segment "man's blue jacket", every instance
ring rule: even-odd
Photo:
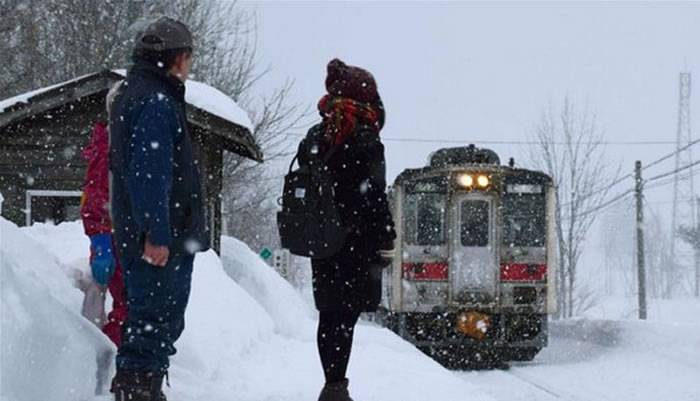
[[[185,107],[185,86],[180,80],[167,74],[165,70],[145,61],[137,61],[120,87],[112,105],[109,124],[110,138],[111,207],[117,251],[124,256],[141,256],[146,235],[152,244],[169,246],[171,253],[191,253],[209,249],[209,238],[198,164],[194,157],[192,142],[187,126]]]

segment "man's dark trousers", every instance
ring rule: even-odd
[[[117,364],[118,369],[146,371],[165,373],[169,366],[169,356],[175,354],[174,342],[179,338],[185,327],[184,315],[190,292],[194,254],[170,254],[167,264],[163,267],[154,266],[139,257],[128,257],[121,259],[125,270],[125,285],[127,289],[129,314],[125,326],[122,344],[118,351]]]

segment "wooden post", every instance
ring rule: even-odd
[[[641,161],[635,161],[635,187],[636,209],[637,256],[638,278],[638,292],[639,314],[639,319],[645,320],[647,317],[646,292],[645,260],[644,247],[643,213],[642,194],[643,185],[641,173]]]

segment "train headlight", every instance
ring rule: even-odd
[[[490,182],[489,178],[485,175],[479,175],[477,178],[477,183],[480,188],[486,188],[490,183]]]
[[[475,311],[468,311],[460,313],[457,317],[456,326],[457,331],[478,340],[484,340],[486,337],[488,332],[492,325],[491,318],[489,315]]]
[[[469,188],[473,187],[474,183],[474,179],[471,175],[464,173],[466,174],[460,174],[457,178],[458,184],[463,187]]]

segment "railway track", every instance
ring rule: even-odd
[[[511,376],[549,395],[556,399],[567,400],[567,398],[556,390],[537,382],[530,378],[520,373],[517,373],[510,370],[506,370],[508,371],[503,371],[503,373]],[[572,400],[570,401],[583,401],[581,400]]]
[[[490,393],[497,401],[602,401],[615,401],[608,396],[587,387],[585,395],[575,394],[569,390],[554,387],[537,379],[517,368],[512,368],[508,370],[475,373],[480,376],[476,382],[486,391]],[[474,383],[474,377],[470,376],[470,382]]]

